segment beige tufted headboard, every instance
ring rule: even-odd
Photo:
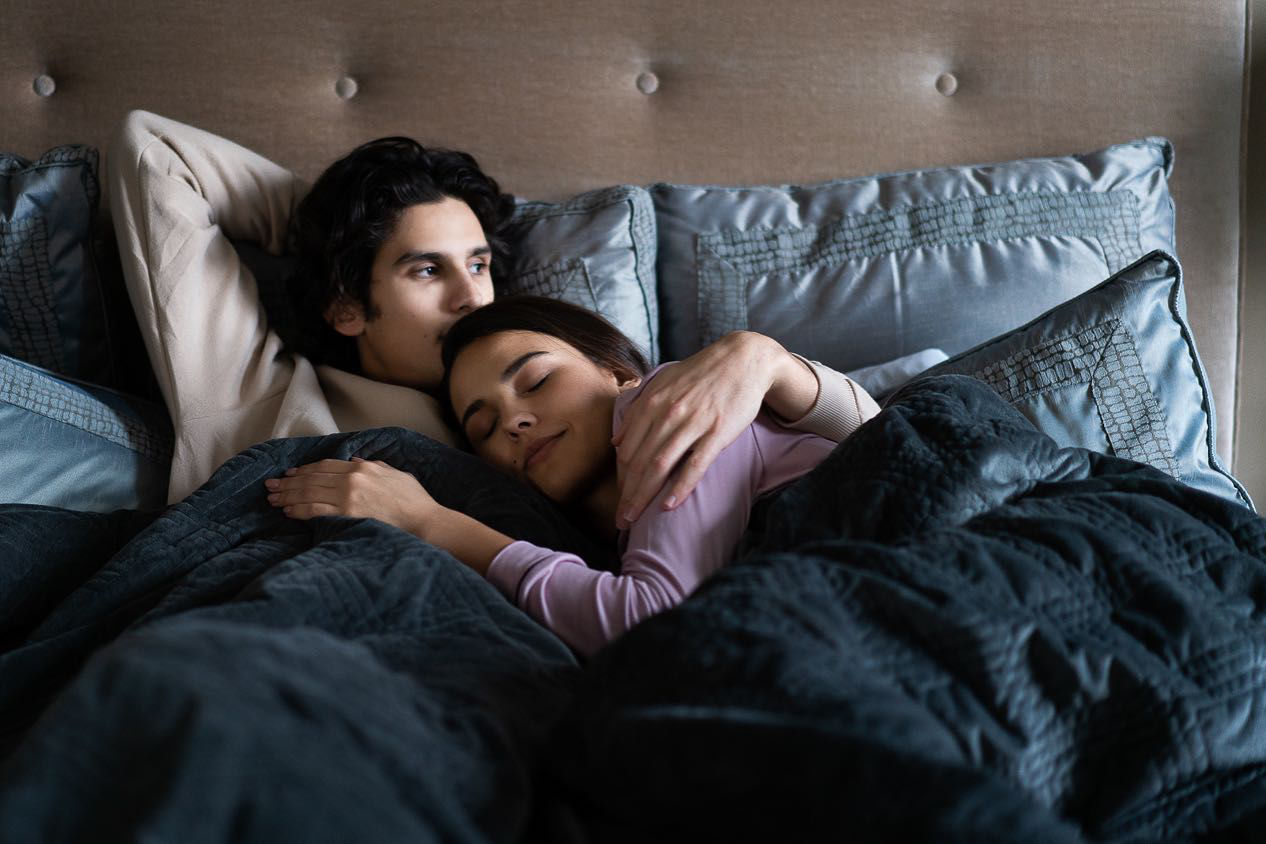
[[[4,0],[0,15],[0,148],[33,156],[58,143],[85,142],[105,147],[111,129],[131,108],[144,108],[226,135],[312,178],[334,157],[367,138],[397,133],[470,151],[514,193],[544,199],[615,182],[790,182],[920,167],[1083,151],[1146,135],[1167,135],[1178,150],[1173,183],[1191,323],[1214,386],[1220,453],[1230,458],[1237,424],[1259,433],[1266,409],[1246,401],[1257,417],[1236,420],[1237,390],[1266,380],[1263,363],[1237,360],[1241,287],[1241,218],[1248,6],[1244,0],[938,0],[811,0],[789,3],[661,0],[501,2],[440,0],[276,2]],[[1266,448],[1243,436],[1234,468],[1259,499],[1266,499]]]

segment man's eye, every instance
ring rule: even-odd
[[[428,278],[433,277],[439,269],[433,265],[425,265],[417,267],[413,270],[413,274],[419,276]]]
[[[487,271],[489,263],[481,261],[471,264],[470,271],[474,274],[480,274]]]

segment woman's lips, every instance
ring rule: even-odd
[[[547,458],[552,451],[555,444],[561,437],[564,433],[560,433],[552,436],[539,439],[528,446],[526,458],[524,466],[524,471]]]

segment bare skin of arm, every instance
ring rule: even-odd
[[[319,516],[338,515],[374,518],[405,530],[435,546],[446,549],[460,561],[483,575],[494,557],[514,540],[473,518],[438,504],[413,475],[396,469],[383,462],[354,458],[349,461],[330,459],[287,470],[285,478],[266,480],[269,504],[282,509],[288,517],[304,520]]]

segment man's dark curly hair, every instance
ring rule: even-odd
[[[286,311],[276,326],[287,348],[313,360],[354,372],[361,371],[355,340],[335,332],[324,316],[331,305],[340,301],[361,306],[368,320],[378,315],[370,300],[371,270],[377,250],[390,236],[404,211],[413,205],[453,198],[466,202],[480,222],[493,253],[493,268],[506,259],[503,230],[513,211],[514,198],[502,192],[494,179],[485,174],[471,155],[451,150],[427,148],[410,138],[396,136],[377,139],[361,145],[326,169],[294,212],[288,233],[288,251],[296,257],[293,273],[286,280]]]

